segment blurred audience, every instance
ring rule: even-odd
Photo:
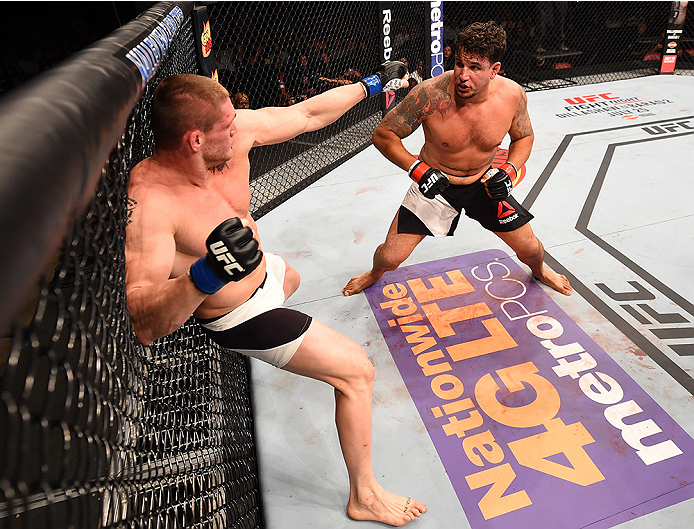
[[[213,26],[214,50],[220,80],[231,93],[243,95],[257,107],[291,104],[311,97],[335,85],[352,83],[379,65],[379,27],[374,20],[355,19],[344,25],[339,22],[314,23],[304,15],[300,7],[293,9],[276,3],[240,4],[213,3],[208,7]],[[557,51],[582,50],[581,64],[598,64],[639,58],[649,53],[656,53],[666,21],[654,15],[656,2],[596,2],[592,3],[550,2],[502,3],[463,2],[447,4],[444,14],[443,42],[444,70],[454,69],[455,37],[463,27],[474,20],[497,20],[507,31],[508,49],[505,65],[513,66],[518,53],[536,53],[540,50]],[[6,93],[133,19],[154,3],[106,3],[48,2],[31,11],[31,23],[19,23],[29,15],[27,2],[7,3],[0,29],[0,92]],[[421,82],[425,57],[423,22],[408,11],[391,29],[392,56],[408,62],[412,81]]]
[[[248,95],[240,92],[235,94],[233,101],[233,106],[237,109],[250,109],[250,103]]]
[[[72,55],[111,33],[123,23],[132,19],[149,6],[139,2],[126,3],[94,2],[85,3],[75,2],[8,2],[3,4],[0,26],[0,87],[0,96],[20,86],[40,73],[53,67]]]

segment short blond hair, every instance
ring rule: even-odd
[[[186,131],[196,129],[207,133],[221,117],[221,106],[225,99],[229,99],[229,93],[219,82],[203,76],[191,74],[176,74],[163,79],[156,88],[153,98],[151,114],[151,127],[157,147],[165,149],[176,149]]]

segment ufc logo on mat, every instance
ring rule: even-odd
[[[224,269],[229,275],[233,276],[234,274],[233,270],[237,270],[240,272],[244,272],[245,270],[236,260],[232,254],[228,250],[222,241],[217,241],[210,246],[210,249],[216,257],[218,261],[225,263]]]

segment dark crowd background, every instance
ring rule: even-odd
[[[292,104],[340,84],[352,82],[370,73],[377,66],[379,29],[373,16],[361,16],[367,2],[350,2],[356,15],[344,21],[326,20],[318,25],[314,19],[322,10],[313,8],[321,2],[207,2],[212,24],[215,55],[221,82],[234,94],[241,94],[238,105],[247,100],[250,108]],[[507,30],[508,51],[502,65],[509,77],[522,81],[528,72],[559,67],[592,67],[591,73],[622,63],[639,63],[654,68],[659,61],[670,2],[448,2],[444,3],[444,38],[447,69],[452,69],[456,34],[468,24],[480,20],[496,20]],[[156,2],[105,2],[13,2],[4,4],[0,32],[0,96],[98,40],[134,18]],[[393,34],[394,59],[405,59],[415,83],[423,77],[423,20],[414,15]],[[694,40],[684,43],[677,67],[691,68],[694,61]],[[545,63],[543,54],[575,50],[582,53]],[[684,38],[694,36],[694,13],[690,13],[685,24]]]
[[[92,2],[54,1],[48,2],[36,1],[4,2],[0,22],[0,96],[28,81],[39,73],[48,69],[100,39],[131,20],[155,2]]]
[[[252,108],[292,104],[337,85],[348,83],[371,73],[377,65],[380,30],[378,16],[372,2],[347,2],[343,12],[340,2],[302,2],[218,2],[209,5],[220,82],[234,94],[240,93]],[[506,29],[508,42],[506,55],[502,61],[502,73],[529,88],[531,82],[553,78],[642,69],[658,71],[671,2],[618,1],[600,2],[444,1],[444,40],[445,70],[453,69],[456,35],[471,22],[494,20]],[[424,2],[393,2],[393,22],[390,36],[393,48],[393,59],[405,60],[415,83],[424,77]],[[686,40],[678,59],[678,68],[693,68],[694,41]],[[684,37],[694,36],[694,11],[686,20]]]

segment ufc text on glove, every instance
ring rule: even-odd
[[[447,177],[442,171],[432,168],[422,161],[418,160],[410,167],[408,173],[410,178],[418,184],[420,192],[427,198],[432,199],[436,195],[442,192],[449,185],[449,181]]]
[[[263,255],[259,248],[258,242],[254,239],[252,230],[248,227],[244,227],[239,217],[234,217],[223,222],[214,229],[206,241],[207,254],[196,261],[189,270],[189,277],[197,288],[205,294],[214,294],[230,281],[240,281],[254,271],[261,264]]]

